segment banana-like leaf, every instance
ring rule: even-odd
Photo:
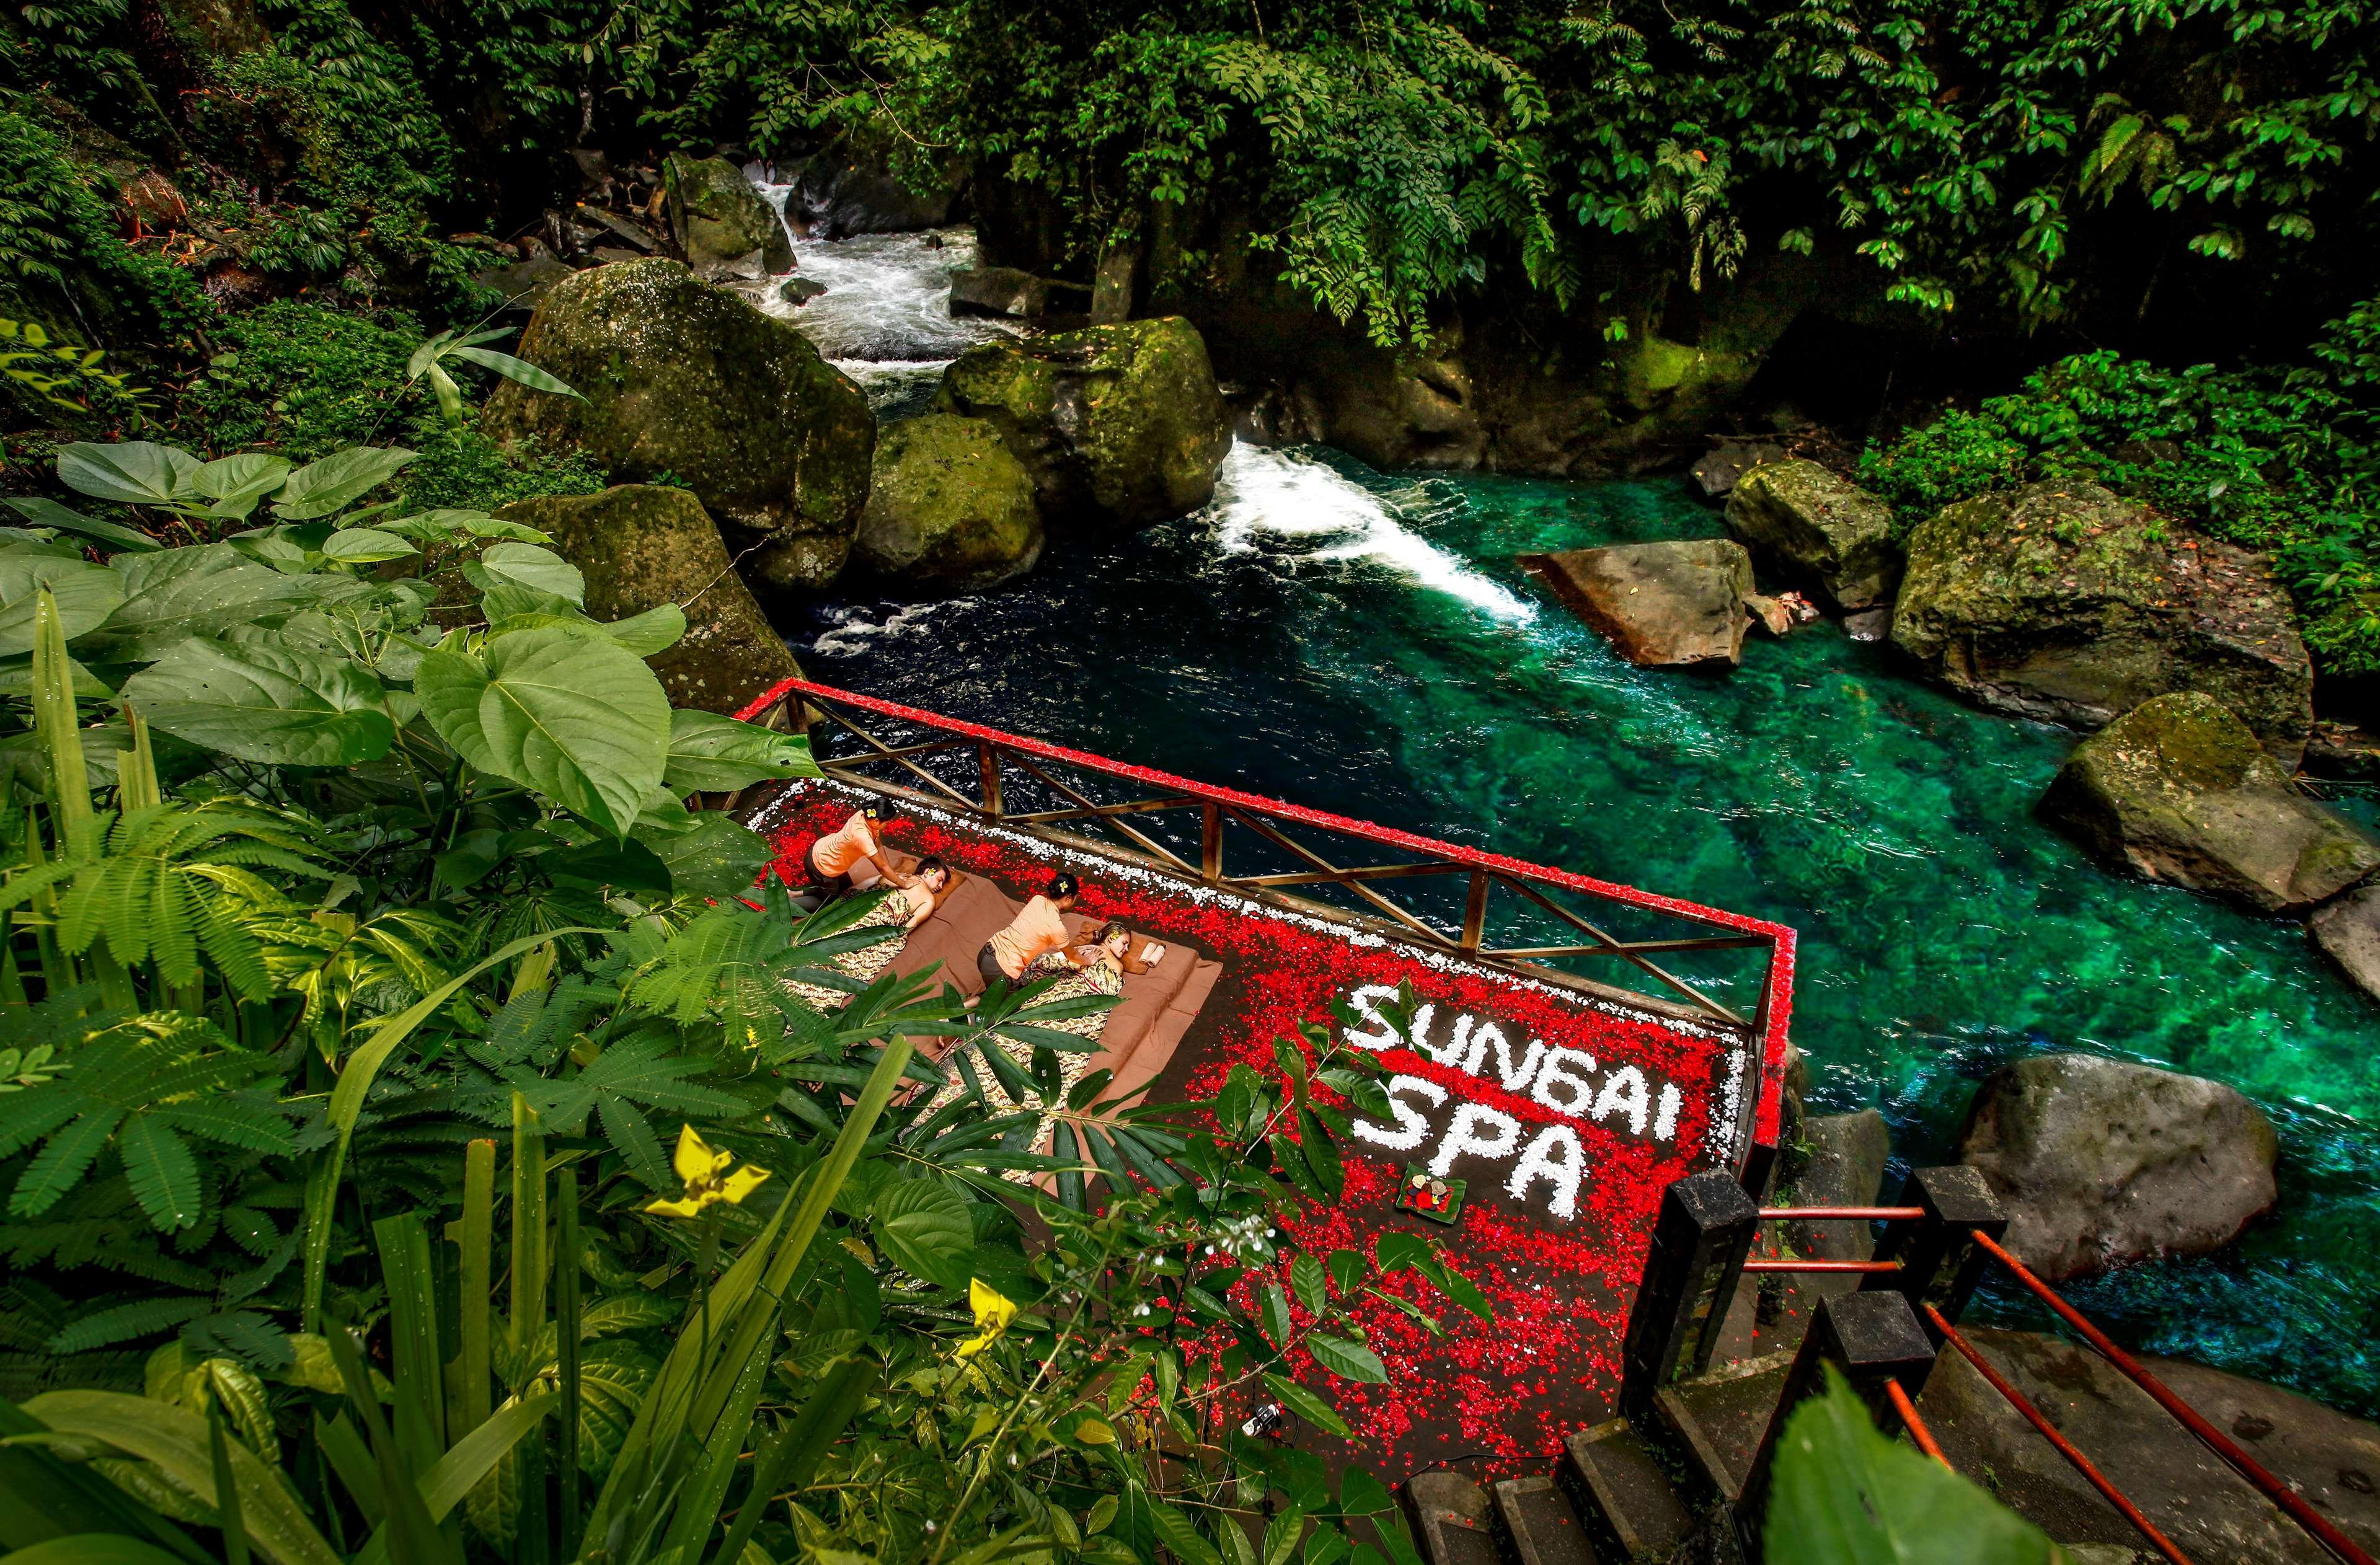
[[[178,1557],[152,1544],[119,1534],[87,1534],[50,1539],[5,1555],[6,1565],[185,1565]]]
[[[88,1437],[152,1462],[179,1485],[212,1503],[217,1491],[206,1420],[188,1410],[122,1393],[80,1390],[44,1393],[25,1402],[23,1410],[55,1432]],[[282,1480],[245,1446],[233,1445],[228,1456],[249,1544],[276,1565],[343,1565],[338,1555],[322,1536]]]

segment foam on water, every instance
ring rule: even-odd
[[[917,383],[938,377],[941,368],[968,347],[1014,333],[1012,325],[990,318],[953,317],[949,310],[950,272],[975,262],[975,238],[968,228],[951,228],[933,233],[868,235],[835,241],[806,240],[796,244],[797,273],[822,285],[828,291],[797,307],[770,295],[760,305],[764,311],[788,321],[817,345],[822,355],[861,383],[874,401],[913,401]],[[762,186],[764,197],[787,188]]]
[[[1445,503],[1420,482],[1382,496],[1319,461],[1294,452],[1236,443],[1221,466],[1212,511],[1220,548],[1230,554],[1257,552],[1261,541],[1285,543],[1303,560],[1367,561],[1427,588],[1449,595],[1501,622],[1524,625],[1537,617],[1536,607],[1416,531],[1409,523],[1427,524]]]

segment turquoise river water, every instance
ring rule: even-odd
[[[1055,547],[1040,572],[1011,590],[929,604],[831,602],[793,639],[813,678],[1138,761],[1792,924],[1803,935],[1793,1036],[1812,1058],[1816,1111],[1879,1105],[1892,1123],[1900,1164],[1943,1157],[1977,1079],[2032,1051],[2085,1049],[2168,1065],[2236,1084],[2272,1111],[2284,1142],[2282,1207],[2224,1256],[2143,1266],[2070,1290],[2077,1302],[2135,1344],[2276,1379],[2365,1415],[2380,1411],[2380,1015],[2321,965],[2299,928],[2100,871],[2031,815],[2073,734],[1975,711],[1896,672],[1886,649],[1852,643],[1831,625],[1748,644],[1742,668],[1721,679],[1633,669],[1558,607],[1512,561],[1523,552],[1721,531],[1718,516],[1676,480],[1598,483],[1381,476],[1332,454],[1238,448],[1208,510],[1105,549]],[[1998,1319],[2038,1325],[2019,1299],[1995,1293],[1982,1306]]]

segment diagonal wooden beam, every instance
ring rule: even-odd
[[[1233,807],[1228,813],[1268,840],[1286,849],[1326,873],[1320,879],[1344,887],[1436,944],[1450,949],[1456,949],[1456,941],[1363,883],[1346,879],[1345,873],[1315,852],[1281,833],[1260,818]],[[1235,885],[1252,884],[1254,878],[1232,878],[1224,883]]]
[[[1467,867],[1449,862],[1427,862],[1350,867],[1329,872],[1319,871],[1238,877],[1233,883],[1251,886],[1277,887],[1356,880],[1374,880],[1471,873]]]
[[[1194,875],[1197,873],[1195,867],[1166,846],[1111,816],[1098,816],[1103,825],[1130,840],[1143,850],[1158,856],[1184,873]],[[1012,758],[1020,765],[1067,797],[1096,815],[1101,808],[1098,803],[1050,773],[1027,756],[1018,753]],[[1012,821],[1025,818],[1011,817]]]
[[[940,793],[969,810],[979,811],[981,807],[909,759],[907,754],[898,753],[828,707],[822,707],[825,715],[877,752],[874,756],[860,758],[840,758],[833,762],[820,761],[820,768],[830,775],[837,775],[836,768],[841,768],[843,779],[865,785],[876,781],[849,769],[856,763],[864,764],[884,759],[892,759],[924,781]]]
[[[1549,900],[1526,883],[1499,876],[1504,883],[1541,907],[1590,936],[1603,949],[1624,958],[1693,1003],[1741,1027],[1749,1024],[1738,1013],[1641,955],[1628,950],[1626,944],[1573,912]]]

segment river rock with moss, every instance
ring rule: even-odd
[[[796,259],[780,216],[759,197],[736,166],[722,157],[699,158],[674,152],[663,164],[670,229],[689,266],[706,280],[751,279],[791,271]]]
[[[1232,434],[1201,335],[1184,319],[1168,318],[1105,325],[1034,339],[985,345],[960,357],[947,370],[935,400],[936,410],[990,419],[1033,479],[1041,512],[1051,527],[1126,532],[1184,514],[1208,502]]]
[[[539,497],[513,503],[499,515],[541,530],[585,577],[587,612],[604,622],[630,617],[666,603],[679,604],[688,626],[681,640],[648,660],[674,705],[733,714],[784,678],[800,676],[796,661],[733,567],[717,529],[694,495],[681,489],[645,485],[619,485],[592,495]]]
[[[578,391],[577,399],[536,392],[506,382],[489,402],[486,426],[502,440],[534,435],[547,443],[576,445],[618,479],[643,482],[666,476],[685,483],[739,547],[751,548],[741,566],[762,589],[813,588],[832,581],[847,560],[868,491],[876,432],[875,418],[856,383],[823,360],[805,335],[726,290],[702,282],[677,261],[656,259],[598,267],[554,286],[522,336],[519,355]]]
[[[932,412],[887,426],[876,451],[872,483],[856,543],[856,560],[873,573],[929,591],[967,591],[998,585],[1031,569],[1040,556],[1045,537],[1031,477],[1003,443],[999,429],[989,420]]]
[[[2097,729],[2151,697],[2180,690],[2204,691],[2238,715],[2283,766],[2296,765],[2311,725],[2312,668],[2287,595],[2261,555],[2187,534],[2145,508],[2089,482],[2046,481],[1949,505],[1912,530],[1892,629],[1893,643],[1932,675],[1986,709]]]
[[[2292,790],[2290,773],[2268,755],[2244,722],[2208,695],[2185,691],[2149,700],[2077,746],[2043,797],[2042,810],[2104,862],[2157,880],[2218,894],[2270,913],[2313,907],[2380,867],[2380,847],[2345,820]]]
[[[1735,481],[1725,510],[1730,528],[1749,546],[1773,559],[1789,576],[1816,587],[1835,606],[1848,613],[1890,603],[1900,568],[1900,551],[1891,535],[1891,512],[1883,502],[1813,461],[1796,459],[1762,463]]]

